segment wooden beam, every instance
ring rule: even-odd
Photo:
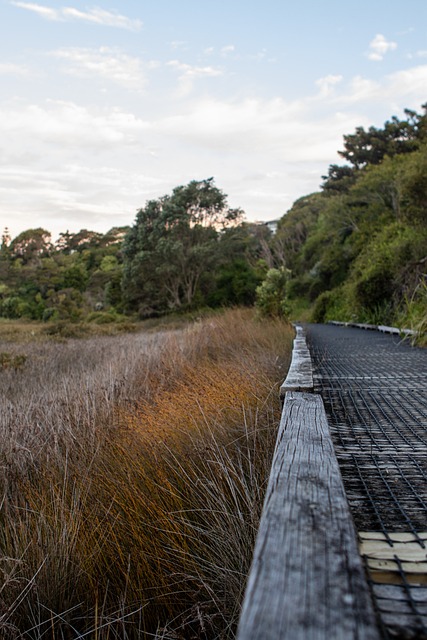
[[[239,640],[380,640],[361,559],[358,550],[356,536],[332,443],[321,396],[290,391],[286,395],[273,462],[237,636]]]
[[[286,393],[290,391],[301,391],[312,392],[314,388],[313,379],[312,365],[310,353],[307,345],[303,329],[299,326],[296,327],[296,338],[294,339],[291,363],[287,376],[280,388],[280,396],[283,401]]]

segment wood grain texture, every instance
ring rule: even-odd
[[[291,363],[287,376],[280,389],[280,396],[283,401],[286,393],[290,391],[301,391],[312,392],[314,387],[311,357],[306,342],[303,330],[300,326],[296,326],[296,338],[294,339]]]
[[[378,640],[379,636],[363,568],[357,545],[357,540],[332,443],[321,396],[291,391],[286,395],[274,457],[238,632],[237,640]]]

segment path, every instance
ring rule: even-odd
[[[359,534],[360,549],[369,573],[370,583],[384,638],[427,638],[427,350],[414,348],[397,337],[360,329],[327,325],[307,325],[305,329],[313,363],[314,391],[322,395],[352,515]]]

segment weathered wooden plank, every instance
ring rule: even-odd
[[[373,324],[363,323],[352,323],[351,326],[358,328],[360,328],[366,330],[377,330],[378,328],[378,326]]]
[[[296,338],[294,339],[291,363],[287,376],[280,389],[280,396],[283,401],[286,393],[290,391],[301,391],[312,392],[314,387],[313,380],[312,363],[310,353],[307,345],[302,327],[296,325]]]
[[[332,443],[321,396],[313,394],[291,392],[286,395],[274,457],[238,632],[237,640],[378,640],[378,633],[363,569],[357,546],[357,540]]]
[[[400,335],[400,329],[396,328],[397,327],[392,327],[384,325],[378,325],[378,329],[380,332],[393,334],[398,335]]]
[[[371,572],[396,572],[401,573],[402,570],[409,574],[418,574],[416,580],[421,580],[421,574],[424,578],[423,582],[427,583],[427,549],[422,547],[412,532],[392,532],[387,540],[384,534],[373,532],[359,532],[359,549],[360,553],[365,559],[366,565]],[[425,540],[427,536],[426,531],[419,534],[419,539]],[[392,540],[391,544],[388,540]]]

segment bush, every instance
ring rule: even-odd
[[[270,269],[267,273],[266,277],[263,283],[256,288],[256,306],[262,316],[271,317],[287,317],[289,310],[289,306],[286,300],[286,290],[289,277],[290,271],[282,267],[279,269]]]
[[[108,311],[109,312],[103,311],[96,311],[92,312],[86,316],[85,321],[89,323],[100,324],[108,324],[122,321],[126,319],[124,316],[121,316],[114,312]]]
[[[327,312],[332,299],[332,292],[328,291],[319,295],[315,303],[312,313],[312,322],[318,323],[322,323],[325,321]]]
[[[356,301],[363,307],[370,311],[383,304],[391,298],[394,289],[393,284],[393,272],[385,265],[378,264],[374,266],[361,276],[355,285],[355,293]]]

